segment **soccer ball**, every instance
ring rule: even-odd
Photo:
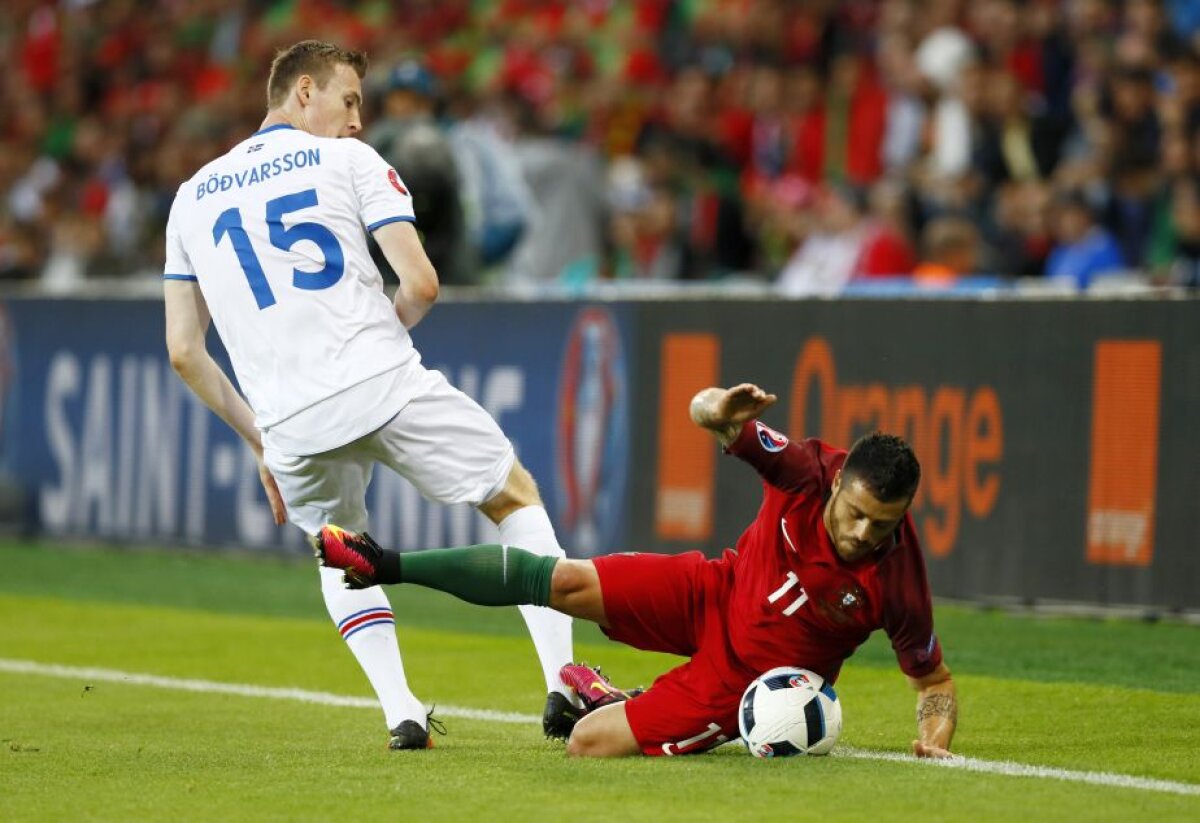
[[[791,756],[800,754],[825,755],[831,750],[840,735],[842,724],[841,705],[832,687],[819,675],[809,670],[791,667],[779,667],[766,672],[750,683],[741,700],[738,722],[740,734],[750,753],[755,757],[764,758]]]

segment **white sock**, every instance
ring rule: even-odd
[[[548,692],[557,691],[571,699],[572,693],[559,680],[559,669],[573,660],[572,631],[572,618],[546,607],[523,605],[518,608],[528,627],[543,670]],[[543,556],[565,557],[565,553],[558,543],[546,511],[543,506],[527,506],[511,514],[498,524],[501,542]]]
[[[344,588],[341,570],[320,567],[322,593],[330,616],[374,688],[383,710],[388,729],[393,729],[405,720],[415,720],[425,726],[425,708],[409,689],[397,642],[393,613],[389,601],[380,586],[358,591]]]

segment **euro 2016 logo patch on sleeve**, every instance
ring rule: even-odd
[[[387,174],[388,179],[391,185],[399,192],[403,195],[409,196],[409,192],[401,183],[397,172],[393,169],[389,167]]]
[[[788,444],[788,438],[758,421],[755,421],[757,437],[764,450],[774,453],[782,451]]]

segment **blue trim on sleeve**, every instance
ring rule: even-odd
[[[396,222],[406,222],[415,223],[416,221],[414,216],[397,216],[381,220],[367,226],[368,232],[373,232],[384,225]]]
[[[286,123],[280,123],[267,127],[256,132],[252,136],[258,136],[275,130],[288,129],[295,130],[295,127]]]
[[[187,274],[180,274],[166,273],[162,276],[164,280],[176,280],[183,281],[198,282],[198,278],[196,276]]]

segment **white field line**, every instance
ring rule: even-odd
[[[153,687],[183,691],[296,701],[329,706],[380,709],[376,699],[291,688],[269,687],[194,679],[185,679],[91,667],[77,667],[0,658],[0,671],[5,672]],[[540,716],[448,706],[438,704],[436,712],[440,715],[514,724],[532,724],[540,721]]]
[[[1111,787],[1163,792],[1184,795],[1200,795],[1200,785],[1114,773],[1090,771],[1078,771],[1052,767],[1037,766],[1011,761],[991,761],[965,757],[943,760],[918,759],[911,755],[846,747],[840,747],[832,754],[849,758],[926,764],[933,767],[1018,777],[1043,778]]]
[[[194,692],[297,701],[329,706],[378,709],[378,703],[374,699],[292,688],[269,687],[194,679],[184,679],[101,668],[68,666],[23,660],[0,658],[0,672],[35,675],[87,681],[108,682]],[[1031,765],[1010,761],[991,761],[965,757],[948,760],[920,760],[911,755],[841,746],[834,752],[835,757],[908,763],[931,768],[943,768],[1008,776],[1049,779],[1111,787],[1187,795],[1200,795],[1200,785],[1107,772],[1081,771]],[[438,705],[437,710],[440,715],[495,722],[534,725],[541,719],[537,715]]]

